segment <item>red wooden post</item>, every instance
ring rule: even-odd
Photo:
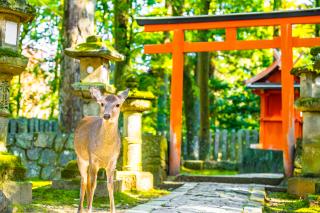
[[[170,147],[169,162],[170,160],[169,173],[171,175],[175,175],[179,174],[180,170],[181,143],[182,116],[183,80],[184,53],[183,51],[184,37],[184,30],[174,30],[173,40],[172,45],[173,46],[172,53],[172,57],[173,63],[172,67],[171,88],[171,93],[170,116]]]
[[[294,112],[294,77],[290,74],[293,64],[293,58],[292,47],[293,43],[292,34],[292,25],[287,23],[281,25],[281,67],[282,71],[281,73],[282,95],[282,138],[285,173],[288,178],[292,175],[293,167],[293,153],[295,141],[295,134],[294,125],[295,121]]]

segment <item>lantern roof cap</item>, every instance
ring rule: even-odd
[[[123,61],[125,57],[104,41],[102,39],[100,36],[92,35],[94,36],[90,36],[87,38],[85,43],[81,43],[76,46],[77,47],[71,48],[67,48],[64,50],[65,54],[73,58],[75,58],[79,59],[85,57],[98,57],[113,61]]]
[[[0,14],[3,13],[7,13],[15,15],[20,17],[22,23],[30,21],[34,18],[36,11],[34,7],[29,4],[26,0],[0,0]]]

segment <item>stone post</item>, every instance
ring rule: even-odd
[[[124,129],[122,142],[123,144],[123,171],[117,172],[117,177],[123,180],[125,190],[126,189],[148,190],[153,188],[153,177],[151,173],[142,171],[142,154],[143,150],[142,145],[142,113],[150,109],[151,107],[151,101],[154,97],[152,93],[140,91],[133,89],[129,96],[125,102],[122,107],[124,118],[123,129]]]
[[[142,115],[143,111],[149,110],[151,107],[151,101],[150,101],[153,97],[152,93],[136,91],[135,89],[130,95],[122,107],[124,117],[123,130],[124,128],[123,137],[123,170],[128,171],[142,171],[142,132],[141,134],[142,126]]]
[[[6,153],[6,146],[8,130],[8,121],[10,114],[9,109],[10,87],[10,82],[14,75],[18,75],[23,71],[24,71],[28,63],[28,59],[26,57],[22,56],[19,50],[19,42],[20,27],[22,23],[26,23],[33,19],[36,11],[24,0],[16,1],[4,0],[0,2],[0,153],[0,168],[4,164],[6,169],[0,170],[0,186],[3,193],[11,202],[15,203],[26,204],[32,201],[32,184],[27,182],[22,182],[25,178],[26,169],[23,166],[19,157]],[[18,183],[14,181],[22,181]]]
[[[300,98],[295,103],[296,108],[303,113],[303,133],[301,150],[298,150],[299,146],[296,146],[296,155],[300,154],[301,156],[296,156],[295,159],[300,162],[295,162],[295,166],[299,165],[302,168],[296,168],[296,171],[301,171],[301,175],[297,172],[295,173],[296,177],[290,178],[288,181],[288,189],[289,193],[303,197],[305,197],[309,194],[317,193],[316,186],[320,181],[320,130],[320,71],[320,48],[312,48],[311,53],[313,56],[313,65],[309,66],[299,67],[292,70],[292,74],[300,76]]]

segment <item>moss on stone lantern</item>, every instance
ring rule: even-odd
[[[105,94],[110,94],[115,93],[115,89],[110,83],[110,76],[109,61],[124,61],[124,56],[116,51],[115,49],[108,45],[102,39],[100,36],[93,35],[88,37],[85,43],[78,44],[75,48],[68,48],[64,50],[65,54],[73,58],[79,59],[80,63],[80,82],[77,82],[72,85],[74,94],[84,99],[84,115],[97,115],[99,110],[99,106],[93,100],[90,93],[90,88],[93,87],[99,88],[101,92]]]
[[[109,78],[110,74],[109,65],[109,61],[123,61],[125,57],[103,41],[101,37],[93,35],[88,37],[85,43],[78,44],[75,48],[69,48],[65,49],[65,54],[73,58],[79,59],[80,63],[80,81],[72,85],[74,89],[76,94],[85,98],[91,98],[89,91],[90,87],[95,87],[99,88],[102,92],[109,93],[114,93],[115,91],[114,87],[110,85],[110,81]]]
[[[110,76],[109,61],[124,61],[124,56],[108,45],[102,39],[100,36],[93,35],[88,37],[85,43],[78,44],[75,48],[68,48],[64,50],[65,54],[73,58],[79,59],[80,63],[80,82],[77,82],[72,85],[74,94],[84,99],[84,107],[83,109],[84,115],[99,115],[99,107],[97,103],[92,98],[90,92],[90,88],[93,87],[100,89],[101,92],[105,94],[111,94],[116,92],[115,86],[110,85]]]

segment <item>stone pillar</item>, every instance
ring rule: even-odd
[[[125,112],[124,113],[124,124],[123,147],[124,151],[123,153],[124,161],[123,170],[128,171],[142,171],[142,145],[141,124],[142,112],[127,111]]]
[[[141,190],[148,190],[153,188],[153,176],[151,173],[142,171],[142,154],[143,150],[142,145],[142,113],[150,109],[151,107],[151,101],[154,97],[152,93],[148,92],[144,92],[133,89],[129,96],[125,102],[122,107],[124,118],[123,129],[124,129],[122,141],[123,145],[123,171],[117,172],[117,178],[123,179],[123,187],[128,190],[134,189]]]
[[[313,48],[311,52],[313,56],[313,65],[303,67],[299,67],[292,70],[292,73],[300,77],[300,98],[295,103],[296,108],[303,113],[303,127],[302,150],[296,150],[296,154],[301,154],[301,157],[296,155],[296,159],[302,162],[295,162],[295,165],[300,165],[301,167],[301,174],[295,173],[296,177],[290,178],[288,181],[288,192],[301,197],[305,197],[309,194],[317,193],[316,186],[320,181],[320,130],[319,132],[320,125],[320,75],[318,71],[319,69],[318,65],[320,61],[320,48]]]

